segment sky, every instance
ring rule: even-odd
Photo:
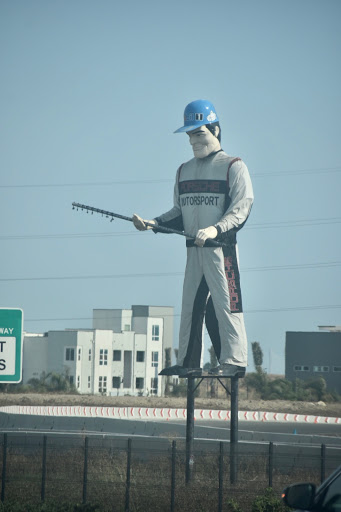
[[[146,1],[84,0],[0,0],[1,121],[0,126],[0,307],[24,309],[24,331],[38,333],[69,328],[92,328],[92,309],[126,309],[139,304],[174,307],[174,348],[178,347],[178,332],[186,252],[182,236],[137,232],[131,223],[72,210],[72,201],[130,216],[135,212],[149,220],[172,207],[174,178],[179,165],[193,157],[187,135],[172,133],[182,125],[185,104],[197,99],[208,99],[214,104],[220,120],[223,150],[244,160],[252,177],[255,199],[250,218],[238,237],[243,302],[249,345],[249,371],[253,370],[251,343],[258,340],[264,353],[264,367],[270,373],[284,373],[285,332],[290,331],[317,331],[319,326],[341,325],[340,272],[341,171],[340,142],[341,97],[340,30],[341,1],[337,0],[249,0],[208,2],[201,0]],[[209,338],[205,333],[205,362],[208,358]]]

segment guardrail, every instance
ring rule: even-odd
[[[162,408],[122,407],[106,407],[98,406],[94,407],[78,406],[27,406],[19,405],[17,406],[10,406],[0,407],[0,412],[11,414],[15,414],[45,416],[97,418],[110,418],[140,420],[168,420],[186,419],[187,415],[186,409]],[[341,417],[328,417],[313,415],[257,411],[238,411],[238,420],[251,422],[256,421],[286,423],[314,423],[341,424]],[[231,419],[231,410],[199,409],[195,409],[194,414],[195,421],[206,420],[216,420],[226,421]]]

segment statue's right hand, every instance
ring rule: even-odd
[[[144,221],[141,217],[136,214],[134,214],[132,218],[135,228],[139,230],[139,231],[143,231],[147,229],[146,225],[145,225]]]
[[[156,226],[157,224],[158,223],[154,220],[145,220],[136,214],[134,214],[132,218],[135,228],[139,230],[139,231],[143,231],[149,229],[153,229],[149,226],[146,226],[145,222],[152,224]]]

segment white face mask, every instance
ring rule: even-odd
[[[194,130],[189,132],[188,132],[190,144],[192,145],[193,153],[196,158],[205,158],[213,152],[215,152],[221,149],[220,143],[216,136],[215,136],[209,131],[205,125],[204,125]],[[216,130],[220,130],[217,126]],[[218,131],[217,136],[219,132]]]

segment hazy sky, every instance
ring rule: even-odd
[[[193,156],[186,135],[172,132],[182,125],[184,106],[199,97],[213,101],[221,121],[223,149],[230,155],[242,157],[248,167],[254,184],[255,203],[247,224],[239,235],[242,292],[249,343],[259,340],[265,356],[264,366],[272,372],[284,372],[285,331],[316,331],[319,325],[340,325],[340,220],[341,159],[339,154],[341,109],[340,32],[341,0],[241,0],[237,2],[190,0],[123,2],[104,0],[0,0],[1,109],[0,158],[1,179],[0,186],[0,307],[19,307],[24,310],[26,331],[37,332],[75,327],[91,327],[92,308],[130,308],[132,304],[175,306],[175,348],[181,307],[182,283],[186,255],[183,237],[136,233],[132,224],[118,220],[112,223],[100,216],[71,211],[71,202],[75,201],[130,216],[135,212],[149,219],[171,208],[175,173],[179,165]]]

